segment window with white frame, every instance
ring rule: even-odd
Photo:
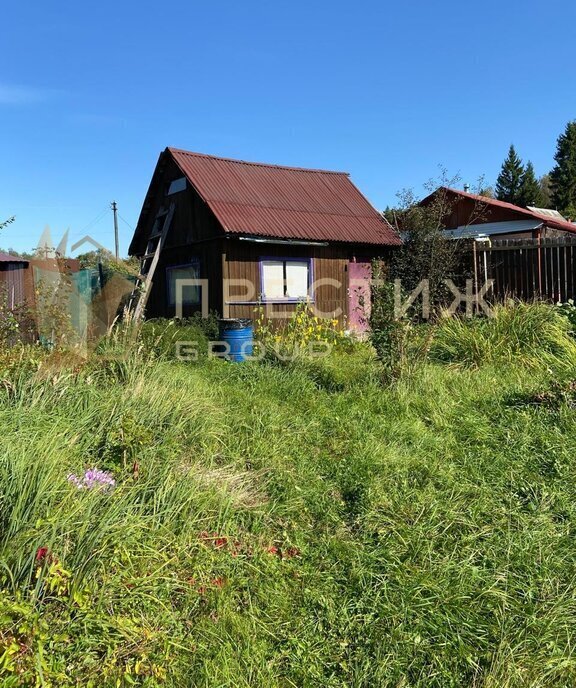
[[[260,260],[261,272],[261,291],[263,300],[300,300],[308,297],[311,279],[311,265],[309,259],[266,258]]]
[[[183,306],[190,305],[196,305],[200,303],[200,286],[187,284],[185,280],[200,279],[199,261],[194,261],[188,264],[167,267],[167,295],[169,305],[174,306],[176,303],[176,298],[178,295]]]

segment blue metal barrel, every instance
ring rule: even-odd
[[[228,359],[235,362],[242,362],[252,355],[253,349],[253,327],[251,319],[241,319],[229,318],[219,320],[219,335],[220,341],[228,345],[229,348]]]

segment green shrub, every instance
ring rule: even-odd
[[[388,275],[386,266],[376,260],[372,266],[374,282],[371,289],[372,305],[370,317],[370,340],[389,378],[393,380],[409,367],[409,349],[412,348],[411,354],[412,362],[419,357],[417,352],[411,345],[414,334],[414,326],[409,316],[403,317],[397,317],[395,310],[395,285],[387,279]]]
[[[201,330],[209,340],[217,340],[219,335],[219,325],[218,323],[219,317],[218,313],[214,311],[210,311],[207,317],[203,317],[200,312],[196,312],[191,316],[177,320],[176,321],[177,324],[184,327],[193,326]]]
[[[567,302],[561,303],[556,304],[556,310],[561,314],[568,320],[570,324],[571,332],[572,336],[576,336],[576,306],[573,300],[569,299]]]
[[[332,350],[352,350],[356,340],[340,328],[338,319],[322,318],[316,315],[313,310],[307,302],[300,302],[296,307],[291,316],[285,320],[275,323],[266,317],[264,308],[256,309],[255,329],[256,339],[274,359],[277,353],[285,357],[304,355],[316,346],[321,347],[325,345]]]

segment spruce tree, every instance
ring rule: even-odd
[[[557,141],[557,148],[555,156],[556,165],[550,173],[550,177],[553,191],[552,200],[556,208],[561,212],[565,212],[572,208],[576,207],[576,121],[572,121],[567,124],[564,133],[560,135]]]
[[[521,188],[524,169],[521,159],[518,156],[512,144],[509,149],[508,155],[502,166],[501,170],[496,182],[495,190],[497,199],[515,204],[519,204],[521,200]]]
[[[550,174],[546,174],[539,178],[539,184],[543,200],[543,204],[542,207],[548,208],[552,208],[552,192],[550,178]]]
[[[520,189],[519,200],[518,204],[524,207],[529,206],[544,207],[544,199],[540,185],[535,175],[534,168],[531,162],[529,161],[526,166],[522,176]]]

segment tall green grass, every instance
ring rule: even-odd
[[[470,366],[478,366],[486,363],[499,364],[513,363],[531,367],[547,362],[559,364],[563,361],[572,362],[576,348],[576,344],[571,336],[571,326],[567,319],[554,309],[543,303],[525,304],[521,302],[505,305],[499,304],[493,307],[493,316],[488,318],[447,318],[438,326],[430,345],[430,358],[436,361],[453,363]]]
[[[460,325],[442,324],[434,341],[436,362],[423,363],[391,386],[383,385],[371,354],[362,348],[326,361],[238,365],[212,360],[180,364],[137,343],[128,351],[116,340],[84,364],[52,356],[28,366],[5,365],[0,395],[0,686],[95,686],[427,686],[566,686],[576,684],[576,662],[572,653],[575,609],[576,437],[573,406],[566,397],[554,405],[530,404],[576,361],[557,321],[529,310],[536,333],[515,313],[469,327],[498,328],[499,336],[484,329],[482,337],[497,343],[508,327],[517,332],[509,352],[462,359]],[[66,477],[93,465],[112,471],[118,483],[113,491],[78,491]],[[47,555],[37,563],[38,548],[45,548]]]

